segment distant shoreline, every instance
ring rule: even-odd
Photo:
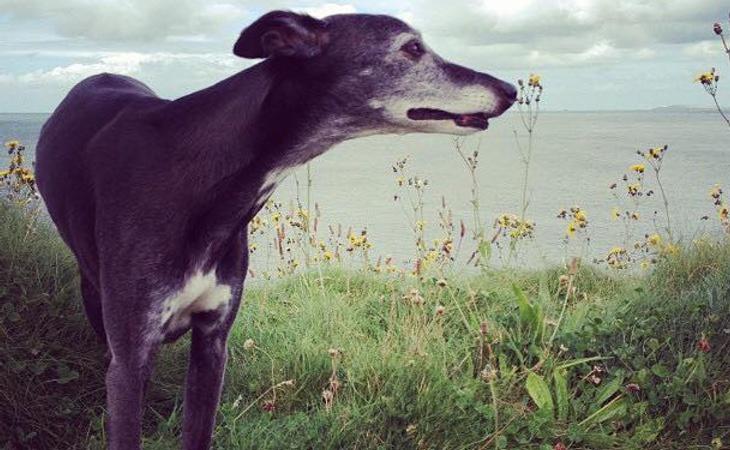
[[[685,107],[670,106],[666,107],[657,107],[649,109],[618,109],[596,110],[555,110],[549,109],[541,110],[541,113],[547,113],[551,114],[558,113],[717,113],[716,109],[699,107]],[[27,115],[25,116],[35,115],[39,116],[52,114],[52,112],[0,112],[0,116],[19,115]],[[504,114],[508,115],[519,114],[519,111],[511,110]]]

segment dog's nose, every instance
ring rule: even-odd
[[[517,93],[518,93],[517,89],[513,84],[506,82],[500,80],[497,86],[497,88],[502,95],[507,100],[511,102],[515,102],[517,98]]]

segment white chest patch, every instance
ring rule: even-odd
[[[214,269],[205,274],[200,271],[188,278],[181,289],[169,295],[162,303],[162,311],[160,315],[160,325],[163,326],[170,321],[167,330],[174,330],[189,325],[191,315],[198,312],[211,311],[227,306],[231,298],[231,286],[219,283]]]

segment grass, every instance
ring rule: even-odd
[[[614,275],[585,266],[572,271],[560,267],[536,271],[496,270],[449,280],[445,287],[430,277],[420,280],[341,269],[295,276],[249,288],[230,340],[230,358],[215,438],[215,448],[281,449],[286,448],[444,448],[579,449],[640,448],[654,449],[721,448],[730,442],[730,244],[700,242],[662,260],[652,272],[642,276]],[[0,448],[102,448],[104,440],[104,353],[82,315],[74,260],[52,230],[42,225],[30,233],[24,214],[0,201]],[[184,339],[162,351],[147,395],[145,414],[145,449],[178,449],[187,343]],[[565,299],[565,276],[578,291],[568,297],[563,320],[557,324]]]

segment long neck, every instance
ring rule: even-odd
[[[270,61],[265,61],[210,87],[170,103],[165,109],[166,127],[175,144],[175,156],[184,160],[181,164],[189,179],[187,185],[194,189],[192,211],[187,228],[192,252],[218,252],[217,247],[225,248],[227,241],[235,236],[257,211],[275,187],[274,175],[302,164],[349,137],[346,132],[347,126],[338,127],[335,118],[324,112],[330,110],[324,87],[289,76],[273,67]]]

